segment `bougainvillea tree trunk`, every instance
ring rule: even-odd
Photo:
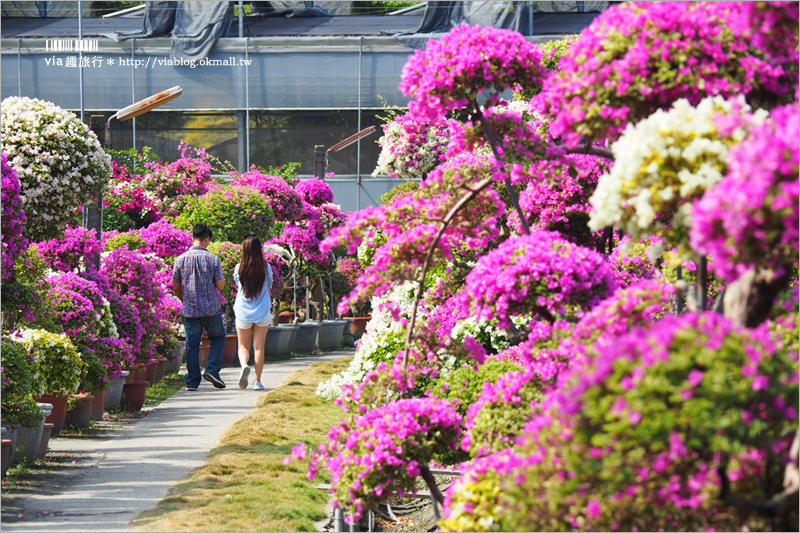
[[[736,280],[727,286],[723,301],[724,309],[724,315],[738,325],[752,328],[762,323],[768,318],[776,297],[780,291],[786,288],[790,277],[787,273],[779,277],[770,269],[759,269],[751,268]]]

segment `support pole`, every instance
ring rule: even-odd
[[[92,204],[88,204],[87,223],[87,229],[94,230],[98,240],[102,243],[102,195],[99,191],[95,191],[91,200]],[[90,129],[97,135],[100,146],[106,146],[106,127],[107,123],[104,116],[100,115],[91,115]],[[86,259],[91,262],[98,271],[100,268],[100,255],[99,253]]]
[[[324,145],[315,145],[314,150],[315,172],[315,176],[320,179],[324,179],[325,170],[326,164],[326,153]]]
[[[84,110],[85,106],[84,93],[84,80],[82,59],[83,57],[83,29],[82,6],[81,0],[77,1],[78,9],[78,27],[79,39],[79,59],[78,63],[79,77],[80,114],[80,121],[84,123]]]

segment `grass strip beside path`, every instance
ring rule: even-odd
[[[210,451],[207,462],[170,490],[170,494],[153,509],[142,513],[131,526],[136,531],[315,531],[315,523],[326,516],[327,492],[314,488],[314,484],[328,480],[306,481],[304,464],[294,463],[284,467],[282,460],[289,455],[293,446],[301,441],[313,447],[322,442],[331,426],[342,418],[341,408],[315,395],[318,383],[347,368],[351,357],[333,361],[313,364],[292,374],[280,387],[266,394],[246,416],[234,424],[220,440],[220,445]]]

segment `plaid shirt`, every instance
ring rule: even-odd
[[[220,258],[208,252],[205,247],[193,245],[190,249],[175,260],[172,277],[172,281],[181,284],[183,292],[183,315],[188,318],[195,318],[213,316],[220,311],[220,303],[215,285],[215,281],[224,279]]]

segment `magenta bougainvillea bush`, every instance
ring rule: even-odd
[[[48,266],[55,270],[66,272],[96,269],[90,259],[101,253],[101,246],[95,231],[82,227],[66,228],[62,237],[38,243],[38,250]]]
[[[610,8],[601,13],[568,49],[560,61],[558,71],[552,73],[544,84],[545,90],[536,97],[536,108],[553,116],[550,130],[571,145],[578,144],[582,135],[594,139],[616,139],[629,123],[634,123],[681,97],[696,105],[703,97],[718,95],[726,97],[744,94],[756,99],[764,96],[778,98],[793,94],[798,81],[783,67],[764,60],[762,48],[767,42],[751,39],[749,21],[742,14],[742,2],[695,2],[669,3],[627,2]],[[759,27],[755,33],[766,36]]]
[[[353,275],[353,290],[340,301],[339,311],[372,298],[374,327],[361,338],[352,367],[319,386],[318,393],[341,404],[346,417],[311,456],[310,477],[324,466],[330,471],[336,505],[356,521],[391,490],[404,491],[410,485],[387,485],[387,472],[400,479],[419,473],[439,500],[430,469],[447,463],[462,472],[443,497],[442,531],[589,531],[797,529],[796,501],[780,508],[784,470],[791,475],[790,445],[797,434],[798,355],[797,308],[789,289],[797,283],[798,226],[797,5],[792,3],[632,2],[612,5],[575,39],[542,50],[512,31],[461,25],[414,54],[405,66],[399,87],[410,98],[408,122],[438,124],[454,111],[462,122],[449,124],[446,160],[423,170],[420,185],[390,197],[383,205],[354,212],[319,245],[324,253],[343,246],[360,261],[341,261],[339,271]],[[413,448],[393,437],[419,421],[417,406],[435,406],[444,417],[455,399],[454,448],[435,451],[424,464]],[[383,152],[403,154],[403,135],[385,136]],[[497,94],[512,87],[518,99],[507,103]],[[299,447],[295,460],[309,453]]]
[[[283,178],[266,174],[253,167],[247,172],[233,178],[230,185],[253,188],[267,198],[272,208],[277,221],[287,222],[299,219],[302,214],[302,198],[300,194],[300,189],[291,187]]]
[[[333,193],[330,186],[324,181],[318,178],[311,179],[302,181],[295,188],[297,194],[301,195],[302,199],[313,206],[319,206],[325,203],[333,201]]]
[[[798,234],[800,218],[798,192],[800,167],[798,163],[798,119],[798,104],[793,104],[773,110],[769,121],[756,129],[739,145],[731,149],[728,155],[728,173],[716,187],[706,192],[702,199],[695,202],[690,236],[693,248],[702,254],[715,256],[714,269],[724,280],[732,281],[754,266],[773,269],[782,273],[796,263],[800,244]]]
[[[165,220],[161,220],[151,224],[146,227],[141,229],[138,233],[144,243],[142,251],[146,253],[150,252],[156,255],[160,258],[171,261],[178,256],[187,251],[192,244],[192,236],[190,231],[185,231],[177,228]]]
[[[23,225],[26,219],[19,194],[20,190],[20,185],[15,172],[7,163],[7,153],[2,152],[2,210],[2,277],[4,281],[12,276],[14,262],[27,246],[27,240],[22,234]]]

